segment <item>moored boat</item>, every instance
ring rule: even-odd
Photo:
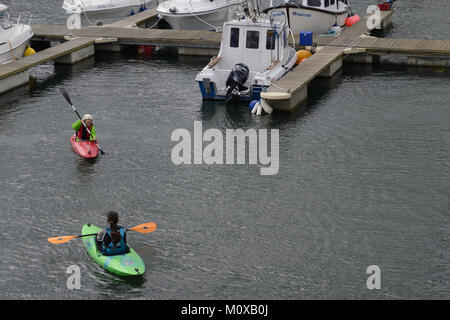
[[[23,18],[23,14],[20,15],[16,22],[11,19],[7,11],[8,7],[6,5],[0,4],[0,64],[4,64],[18,59],[24,56],[24,53],[29,43],[29,40],[34,36],[31,26],[29,24],[20,23],[20,19]],[[31,21],[31,15],[29,17]]]
[[[221,29],[224,22],[234,19],[242,4],[243,0],[167,0],[162,2],[158,5],[157,10],[158,14],[169,24],[172,29],[195,30],[212,30],[217,31]]]
[[[346,22],[346,18],[351,15],[351,6],[348,0],[271,0],[270,5],[264,11],[272,14],[276,20],[282,21],[286,21],[293,33],[297,35],[303,31],[311,31],[317,34],[327,34],[330,29],[334,26],[343,27]]]
[[[275,21],[266,15],[253,14],[246,10],[247,13],[243,19],[229,21],[224,24],[220,51],[217,57],[212,58],[210,62],[195,78],[199,85],[201,93],[204,99],[215,99],[229,101],[234,98],[245,100],[259,99],[260,93],[288,72],[295,65],[297,58],[295,50],[289,45],[290,33],[288,26],[283,22]]]
[[[66,14],[71,15],[75,13],[80,14],[81,22],[82,26],[97,25],[102,25],[112,23],[119,20],[147,9],[150,5],[156,1],[153,0],[64,0],[62,8],[66,10]]]

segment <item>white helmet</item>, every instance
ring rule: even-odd
[[[85,114],[82,119],[83,120],[93,120],[93,119],[92,115],[88,114]]]

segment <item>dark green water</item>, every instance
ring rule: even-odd
[[[0,297],[6,299],[225,299],[388,298],[449,298],[449,209],[450,71],[446,69],[345,65],[341,74],[329,80],[315,81],[309,92],[308,102],[290,114],[276,114],[256,119],[250,115],[247,104],[227,106],[218,102],[203,102],[193,77],[210,59],[180,57],[162,53],[149,57],[130,55],[101,55],[72,67],[45,65],[31,70],[38,83],[32,88],[22,87],[0,97],[0,241],[3,247],[0,268]],[[257,165],[174,165],[169,156],[175,143],[170,140],[171,133],[178,128],[193,130],[193,121],[202,121],[205,128],[278,128],[280,136],[280,170],[276,176],[261,176]],[[129,280],[111,275],[92,262],[77,239],[57,246],[46,242],[50,236],[79,234],[85,222],[105,226],[105,212],[116,209],[126,227],[154,220],[159,230],[147,235],[129,232],[128,240],[146,262],[147,272],[142,279]],[[67,89],[80,112],[94,114],[100,144],[107,153],[94,163],[82,161],[71,150],[69,139],[76,116],[59,92],[59,88]],[[448,15],[438,11],[430,13],[431,20],[438,16],[445,23],[435,24],[423,18],[417,28],[414,20],[424,1],[397,2],[399,7],[390,36],[448,39]],[[81,270],[81,290],[68,290],[66,268],[77,264]],[[366,268],[377,264],[381,270],[381,290],[368,290]],[[57,16],[59,1],[42,1],[38,14],[46,22]],[[29,2],[15,1],[11,8],[33,9]],[[434,4],[448,5],[446,1],[429,1]],[[418,29],[429,24],[433,29]]]

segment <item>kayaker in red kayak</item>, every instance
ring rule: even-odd
[[[107,221],[110,225],[110,227],[106,229],[99,232],[96,239],[97,245],[102,254],[110,256],[114,255],[124,254],[130,251],[126,243],[126,229],[123,227],[118,225],[119,220],[118,213],[110,211],[107,216]]]
[[[92,115],[88,114],[87,114],[83,116],[82,120],[78,120],[74,123],[72,124],[72,128],[76,131],[77,141],[84,140],[89,140],[94,142],[97,143],[95,127],[93,123],[93,119]],[[88,130],[87,132],[86,127],[88,128],[91,134],[90,136],[88,132]],[[82,125],[81,121],[83,121],[86,126]]]

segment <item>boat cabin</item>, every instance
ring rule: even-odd
[[[219,54],[220,60],[217,64],[217,68],[222,69],[231,70],[237,62],[246,64],[249,67],[250,73],[257,72],[265,72],[267,68],[283,59],[283,55],[287,48],[288,42],[286,31],[281,23],[275,21],[272,26],[269,21],[254,23],[249,20],[235,20],[225,23],[222,35],[221,49]]]
[[[9,8],[6,5],[0,4],[0,31],[2,30],[6,30],[12,27],[13,26],[9,18],[9,16],[7,12],[5,11]]]

